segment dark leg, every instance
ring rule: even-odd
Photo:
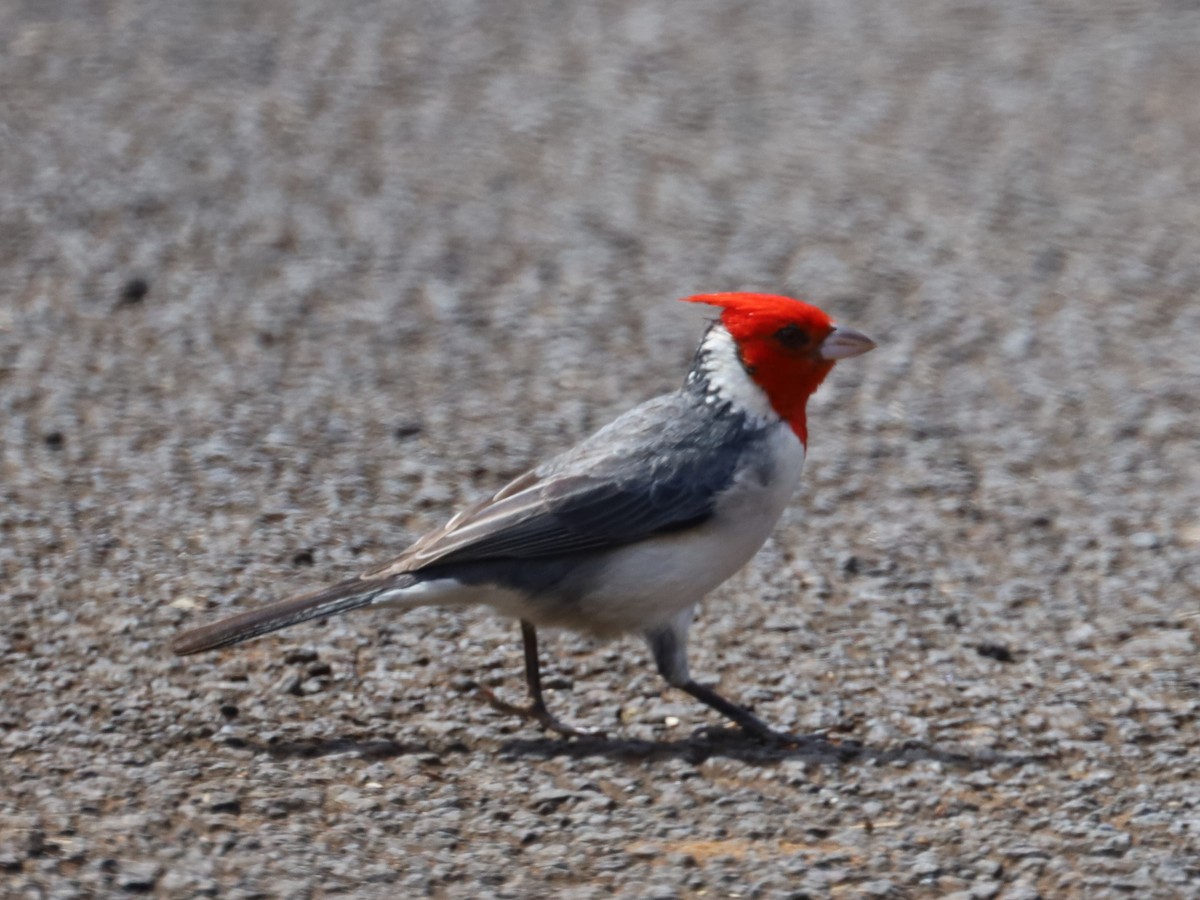
[[[560,721],[547,708],[542,691],[536,629],[531,623],[521,619],[525,664],[525,674],[531,701],[528,706],[520,706],[503,701],[487,688],[480,685],[479,689],[486,702],[499,711],[536,721],[546,730],[570,737],[603,736],[602,732],[575,728]]]
[[[748,710],[724,698],[714,690],[692,679],[688,670],[686,644],[688,627],[691,621],[691,610],[685,616],[681,615],[676,621],[645,635],[660,673],[669,684],[684,691],[734,722],[747,733],[763,741],[791,744],[807,743],[809,739],[802,736],[777,732]]]
[[[794,744],[805,742],[807,739],[799,735],[777,732],[748,710],[726,699],[711,688],[690,679],[686,683],[674,685],[727,717],[749,734],[764,741]]]
[[[689,679],[686,683],[676,686],[735,722],[744,732],[765,743],[778,744],[836,755],[840,759],[853,759],[860,753],[861,745],[843,744],[818,735],[810,736],[776,731],[750,712],[726,699],[710,688]]]

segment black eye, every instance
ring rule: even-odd
[[[799,350],[808,344],[810,339],[806,331],[796,324],[789,324],[775,332],[774,337],[783,347],[792,350]]]

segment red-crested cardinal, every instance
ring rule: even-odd
[[[639,405],[582,442],[512,481],[495,495],[457,513],[446,525],[421,537],[397,559],[354,579],[185,632],[172,643],[175,653],[185,655],[230,645],[300,622],[365,607],[457,606],[482,603],[521,622],[530,706],[513,707],[486,693],[494,706],[532,718],[545,728],[568,736],[584,733],[562,723],[547,710],[540,684],[536,627],[563,627],[603,637],[636,632],[646,640],[664,680],[716,710],[759,739],[798,740],[773,731],[755,715],[690,677],[686,644],[696,605],[706,594],[741,568],[761,548],[789,500],[801,474],[807,441],[806,403],[838,360],[867,352],[876,345],[862,333],[837,325],[815,306],[786,297],[754,293],[719,293],[683,298],[722,309],[703,337],[682,388]]]

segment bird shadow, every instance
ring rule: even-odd
[[[873,747],[854,740],[832,741],[819,736],[801,736],[795,743],[767,743],[733,729],[703,729],[687,738],[665,741],[587,737],[571,740],[547,738],[510,740],[501,745],[501,753],[515,757],[550,758],[563,757],[572,758],[605,757],[616,760],[652,762],[681,759],[693,764],[700,764],[712,758],[732,759],[747,765],[773,766],[787,760],[800,760],[817,765],[889,764],[899,762],[932,761],[967,770],[985,769],[998,764],[1019,765],[1048,762],[1057,758],[1056,754],[1008,754],[997,751],[968,751],[944,749],[914,741],[886,747]]]
[[[226,745],[279,759],[309,759],[348,754],[364,759],[383,760],[405,756],[418,756],[440,759],[460,754],[495,754],[502,758],[577,759],[601,757],[616,761],[644,763],[680,759],[696,765],[713,758],[733,759],[744,764],[768,767],[789,760],[800,760],[817,765],[875,765],[929,760],[964,770],[984,769],[999,764],[1018,765],[1053,762],[1059,754],[1028,754],[944,749],[913,741],[885,747],[873,747],[854,740],[832,741],[819,736],[802,737],[795,743],[766,743],[733,729],[703,729],[685,738],[661,741],[600,736],[520,738],[471,745],[459,740],[441,744],[353,736],[259,741],[248,739],[226,740]]]

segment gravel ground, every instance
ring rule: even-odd
[[[64,1],[0,5],[0,680],[0,894],[6,896],[319,897],[1200,897],[1200,476],[1200,302],[1200,6],[1187,0],[605,3]],[[551,704],[567,719],[610,729],[609,740],[561,741],[504,718],[476,699],[475,684],[522,696],[517,627],[477,612],[360,613],[201,658],[174,659],[165,645],[178,629],[382,562],[453,509],[682,377],[703,318],[673,297],[737,287],[803,294],[881,341],[878,352],[840,366],[813,404],[809,471],[794,505],[756,562],[707,601],[693,643],[693,668],[779,726],[829,734],[846,751],[769,749],[711,730],[715,717],[659,681],[640,642],[547,638]]]

